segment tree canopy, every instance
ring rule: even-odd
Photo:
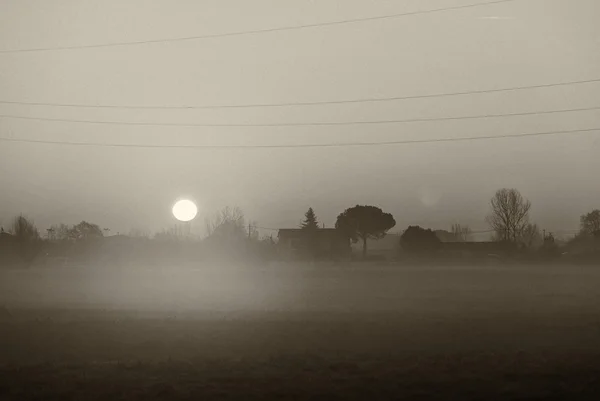
[[[336,225],[336,229],[340,230],[354,242],[363,241],[363,256],[367,255],[367,240],[372,239],[377,240],[385,237],[387,232],[396,225],[396,222],[390,213],[384,213],[380,208],[373,206],[367,206],[357,205],[357,206],[347,209],[337,217]]]
[[[22,260],[27,264],[31,264],[36,257],[40,249],[40,236],[38,230],[33,221],[20,214],[19,216],[15,217],[11,226],[11,232],[16,241],[16,246]]]
[[[11,232],[17,241],[22,242],[28,242],[40,240],[40,236],[38,230],[33,221],[30,220],[22,215],[18,215],[20,216],[15,217],[12,223],[11,228]]]
[[[69,234],[70,238],[77,240],[87,240],[101,238],[103,237],[103,233],[99,226],[95,224],[83,221],[78,224],[74,226],[69,230]]]
[[[441,241],[436,232],[429,229],[425,229],[419,226],[409,226],[404,232],[401,237],[401,245],[403,249],[413,252],[420,252],[433,251],[439,249],[441,246]]]
[[[596,209],[586,214],[582,215],[580,219],[581,227],[581,231],[586,234],[595,235],[600,236],[600,210]]]

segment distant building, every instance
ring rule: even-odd
[[[515,250],[514,244],[506,242],[493,242],[443,242],[441,249],[444,253],[459,256],[476,256],[499,255],[508,253]]]
[[[17,239],[12,235],[4,231],[0,231],[0,268],[18,265],[21,261],[21,258],[19,254],[18,249]]]
[[[0,241],[12,241],[14,238],[12,234],[6,232],[2,229],[0,232]]]
[[[312,245],[316,248],[314,254],[318,258],[331,258],[342,257],[350,254],[351,250],[350,239],[341,234],[338,230],[323,228],[314,231],[298,229],[279,229],[278,242],[277,246],[280,257],[284,259],[300,259],[307,256]]]

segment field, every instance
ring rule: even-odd
[[[357,265],[304,268],[277,266],[260,269],[182,269],[110,271],[85,270],[0,271],[0,304],[7,307],[0,317],[0,400],[76,400],[293,399],[360,400],[403,399],[469,400],[484,399],[597,399],[600,387],[600,268],[566,266],[542,267],[516,266],[395,268]]]

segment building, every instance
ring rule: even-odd
[[[284,259],[300,259],[310,257],[325,258],[323,259],[342,257],[349,255],[351,251],[350,239],[345,236],[335,229],[322,228],[313,231],[300,229],[280,229],[278,235],[278,243],[277,245],[279,256]]]
[[[443,242],[441,248],[444,253],[448,255],[465,256],[480,256],[499,255],[503,255],[515,250],[516,246],[514,244],[505,242]]]

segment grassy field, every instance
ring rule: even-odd
[[[231,269],[211,272],[186,270],[139,271],[36,271],[0,273],[0,303],[8,306],[11,315],[0,316],[0,400],[65,400],[136,399],[143,400],[226,399],[379,399],[491,399],[597,399],[600,387],[600,269],[565,266],[548,268],[535,267],[391,268],[366,266],[301,269],[280,267],[257,270]]]

